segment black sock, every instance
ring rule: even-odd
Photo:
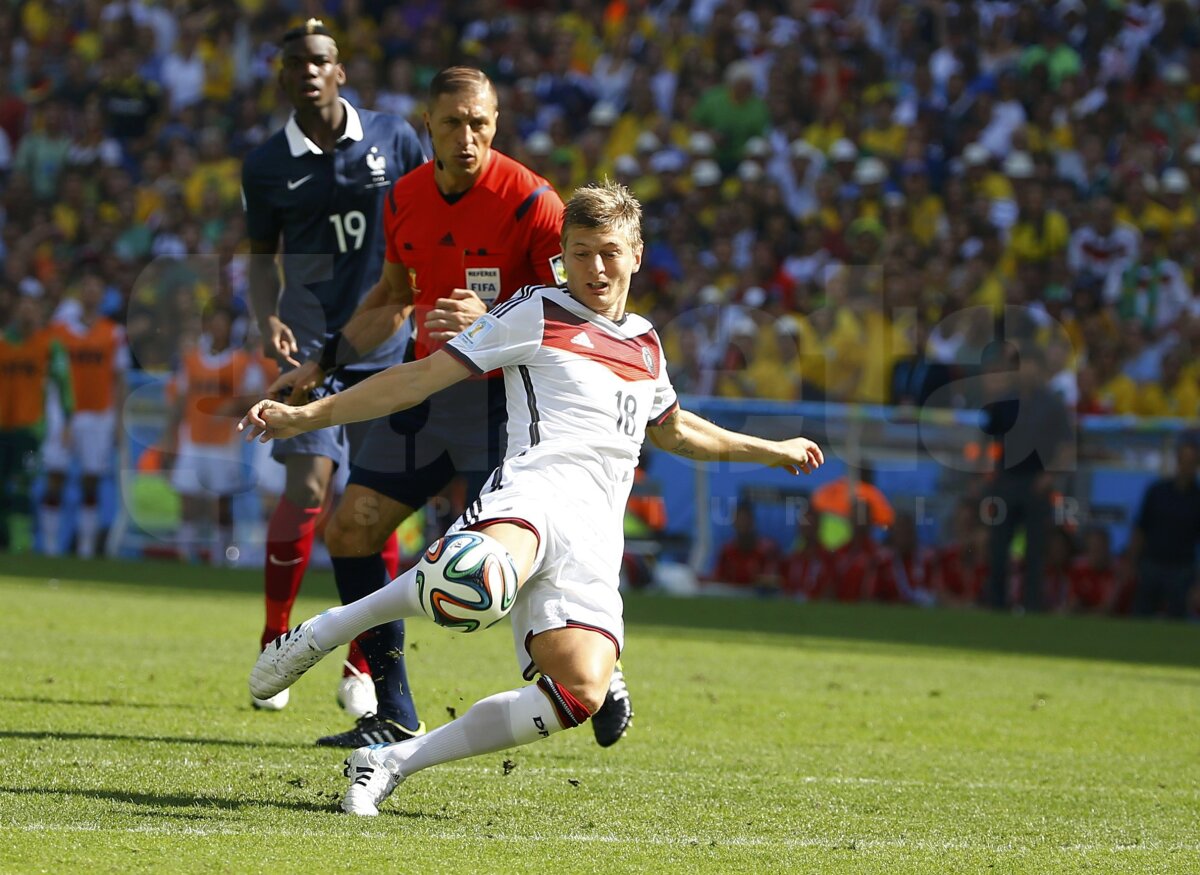
[[[404,654],[405,625],[402,619],[372,628],[358,638],[360,646],[370,666],[378,700],[378,716],[392,720],[409,729],[415,729],[419,723],[415,706],[408,683]],[[380,553],[365,557],[332,557],[337,588],[343,604],[352,603],[376,591],[389,582],[385,565]]]

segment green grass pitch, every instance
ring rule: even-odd
[[[252,712],[245,687],[260,623],[259,574],[161,565],[2,558],[0,588],[0,872],[545,872],[1157,872],[1200,873],[1200,628],[1161,623],[714,599],[690,601],[629,597],[626,666],[637,714],[632,734],[611,750],[598,749],[586,729],[520,749],[430,770],[407,781],[375,820],[350,819],[333,811],[344,787],[338,752],[312,747],[315,736],[349,725],[334,703],[337,660],[327,660],[295,686],[291,707],[278,715]],[[507,629],[466,637],[413,621],[407,650],[422,716],[436,726],[481,696],[519,685]],[[296,612],[298,620],[332,603],[329,576],[311,575]]]

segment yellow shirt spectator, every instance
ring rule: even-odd
[[[1139,392],[1136,382],[1125,373],[1119,373],[1099,388],[1098,399],[1100,403],[1109,413],[1117,415],[1129,415],[1137,413],[1139,404],[1138,396]]]
[[[907,137],[907,129],[899,124],[893,123],[887,126],[876,128],[868,128],[860,135],[859,142],[865,153],[888,160],[894,160],[900,157],[903,152]]]
[[[929,247],[937,237],[941,228],[945,213],[943,202],[937,194],[928,194],[923,198],[911,206],[909,214],[909,231],[916,240],[924,246]]]
[[[1155,416],[1176,417],[1193,419],[1200,416],[1200,390],[1197,386],[1196,381],[1182,375],[1171,388],[1166,388],[1159,383],[1144,384],[1139,395],[1137,413],[1146,416]]]
[[[1171,230],[1174,224],[1174,218],[1169,210],[1157,203],[1148,200],[1141,210],[1135,213],[1126,205],[1119,206],[1115,212],[1115,218],[1117,222],[1122,222],[1135,226],[1144,234],[1149,229],[1153,229],[1165,235]]]
[[[863,320],[864,333],[862,371],[855,399],[862,403],[883,404],[888,402],[892,370],[897,359],[912,354],[911,331],[913,326],[911,315],[893,320],[883,311],[873,310],[865,314]]]
[[[1067,220],[1062,214],[1048,209],[1042,216],[1040,220],[1019,218],[1017,223],[1012,228],[1007,252],[1016,262],[1045,262],[1054,255],[1065,250],[1069,241],[1070,229]]]

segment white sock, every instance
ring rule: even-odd
[[[46,556],[56,556],[60,554],[60,538],[61,512],[60,508],[42,505],[40,509],[40,516],[39,520],[41,528],[43,551]]]
[[[231,526],[227,526],[219,525],[216,530],[216,544],[212,564],[217,565],[224,564],[227,559],[228,550],[232,546],[233,540],[233,531]]]
[[[196,523],[188,521],[182,521],[179,528],[177,545],[181,556],[188,561],[194,561],[198,547],[198,533]]]
[[[83,558],[93,558],[96,551],[96,538],[98,527],[98,512],[96,506],[85,506],[80,509],[79,515],[77,537],[77,551],[79,556]]]
[[[425,616],[420,604],[416,582],[416,567],[405,572],[377,591],[348,605],[332,608],[315,617],[312,622],[313,640],[321,649],[330,649],[349,642],[365,631],[387,622],[417,616]]]
[[[388,746],[382,756],[389,766],[405,776],[434,765],[503,750],[535,741],[563,728],[548,697],[535,684],[518,689],[504,692],[479,700],[462,716],[424,735]]]

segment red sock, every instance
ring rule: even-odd
[[[349,676],[353,673],[350,666],[355,670],[368,677],[372,677],[372,671],[356,639],[351,642],[349,651],[346,661],[349,665],[343,665],[343,676]],[[393,533],[386,542],[382,550],[382,555],[390,579],[394,579],[398,575],[399,557],[399,548],[397,536]]]
[[[385,543],[381,553],[383,559],[389,576],[389,581],[398,576],[399,570],[400,553],[398,539],[394,531]]]
[[[369,664],[359,644],[357,638],[350,643],[348,653],[343,668],[343,677],[348,677],[356,672],[370,678],[372,674]]]
[[[302,508],[281,497],[272,515],[268,529],[266,557],[264,566],[266,617],[262,640],[264,646],[287,629],[292,608],[311,555],[316,521],[321,508]]]

